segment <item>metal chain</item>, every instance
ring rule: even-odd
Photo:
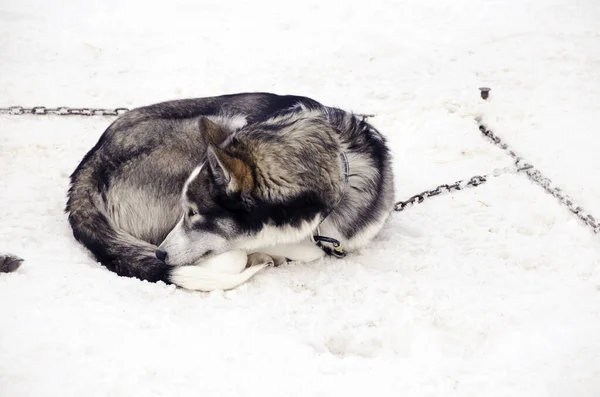
[[[125,107],[111,108],[76,108],[64,106],[61,107],[49,108],[42,106],[27,107],[19,106],[11,106],[7,107],[0,107],[0,115],[52,115],[67,116],[71,115],[76,116],[118,116],[127,112],[131,110]],[[363,121],[376,116],[373,114],[362,114],[358,113],[357,116],[361,117]]]
[[[394,210],[399,212],[402,211],[411,204],[415,204],[422,203],[425,199],[445,193],[462,190],[468,187],[477,187],[487,182],[493,177],[497,177],[504,174],[511,173],[516,173],[525,170],[527,166],[519,168],[515,166],[511,166],[500,169],[496,169],[491,174],[476,175],[467,180],[460,180],[450,184],[442,184],[433,189],[424,191],[411,197],[408,200],[396,202]]]
[[[565,193],[558,187],[553,185],[552,181],[546,177],[537,169],[532,165],[528,163],[497,136],[490,130],[478,118],[479,129],[485,137],[493,142],[497,146],[507,152],[514,160],[516,165],[520,170],[524,171],[530,180],[540,186],[557,199],[581,220],[591,228],[595,234],[600,234],[600,222],[596,221],[595,217],[576,204],[574,200]]]
[[[461,180],[450,185],[446,184],[440,185],[434,189],[424,191],[411,197],[407,200],[397,202],[394,207],[395,211],[402,211],[408,206],[412,204],[422,203],[425,199],[449,192],[461,190],[467,187],[475,187],[483,184],[489,180],[491,176],[498,176],[505,173],[515,172],[514,173],[524,172],[530,180],[542,187],[549,193],[556,198],[581,220],[587,225],[590,226],[595,234],[600,234],[600,224],[593,215],[586,211],[558,187],[554,186],[551,180],[545,176],[531,164],[527,162],[490,130],[478,119],[479,126],[478,127],[482,134],[497,146],[508,153],[514,159],[514,167],[510,167],[497,171],[491,175],[478,175],[474,176],[467,181]]]
[[[130,110],[124,107],[114,108],[83,108],[61,107],[49,108],[42,106],[27,107],[19,106],[9,106],[11,107],[0,108],[0,115],[47,115],[70,116],[118,116]]]
[[[398,212],[402,211],[410,205],[421,203],[427,198],[436,196],[441,194],[464,189],[466,187],[476,187],[488,181],[488,175],[477,175],[470,178],[468,181],[462,180],[457,181],[451,184],[442,184],[433,189],[424,191],[415,195],[404,201],[400,201],[395,204],[394,210]]]

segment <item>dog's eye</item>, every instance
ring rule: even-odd
[[[198,212],[192,208],[191,207],[188,211],[188,217],[192,217],[199,214],[198,213]]]

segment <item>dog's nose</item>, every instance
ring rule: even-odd
[[[158,248],[155,253],[156,257],[160,260],[165,261],[167,257],[167,253],[165,250]]]

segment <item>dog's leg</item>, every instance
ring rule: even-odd
[[[237,250],[232,250],[202,261],[198,261],[195,265],[176,267],[171,271],[170,280],[175,284],[186,289],[203,291],[224,290],[228,290],[233,289],[244,283],[265,267],[273,265],[273,261],[270,257],[265,255],[261,257],[256,255],[251,258],[246,255],[245,251]],[[247,262],[252,262],[252,266],[245,269]]]
[[[276,267],[279,266],[291,260],[287,258],[282,256],[273,255],[269,256],[273,259],[275,268]]]
[[[213,256],[207,259],[201,259],[195,262],[194,266],[203,267],[201,268],[209,269],[224,273],[233,274],[239,274],[246,266],[248,257],[245,251],[241,250],[232,250],[221,254]]]
[[[286,258],[292,261],[311,262],[322,258],[325,254],[323,250],[319,248],[316,244],[309,240],[298,243],[290,244],[282,244],[257,250],[256,252],[264,253],[275,259],[276,257],[281,258]]]
[[[266,264],[269,266],[273,266],[275,263],[274,259],[271,256],[261,252],[254,252],[256,253],[252,253],[247,256],[246,268],[262,264]]]

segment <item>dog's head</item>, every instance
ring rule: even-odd
[[[278,244],[298,242],[309,236],[313,232],[339,196],[343,173],[339,158],[340,149],[338,133],[319,116],[289,117],[247,126],[233,134],[227,134],[219,126],[205,118],[200,119],[201,133],[207,144],[206,158],[191,174],[184,186],[181,200],[183,212],[179,222],[160,245],[157,256],[172,265],[186,265],[213,254],[218,254],[231,249],[258,249]]]

